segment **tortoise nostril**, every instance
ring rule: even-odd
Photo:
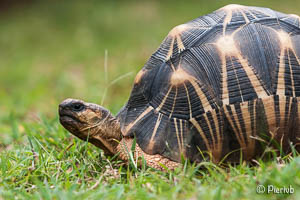
[[[59,105],[59,113],[61,113],[63,108],[61,107],[63,106]]]
[[[59,108],[60,110],[65,108],[69,106],[71,104],[73,104],[71,103],[75,101],[74,100],[69,98],[67,99],[66,99],[59,104]]]
[[[64,102],[63,102],[60,104],[59,105],[58,111],[60,115],[63,114],[64,111],[66,106]]]

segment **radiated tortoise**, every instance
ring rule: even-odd
[[[216,163],[226,157],[226,161],[235,162],[242,158],[247,161],[263,153],[265,143],[273,140],[272,144],[287,152],[294,146],[299,152],[300,124],[300,17],[292,14],[288,15],[265,8],[236,5],[228,5],[212,13],[195,19],[172,29],[159,47],[136,76],[129,100],[115,117],[106,109],[98,105],[84,102],[80,100],[66,99],[59,106],[60,123],[73,134],[83,140],[87,140],[98,147],[102,148],[106,154],[113,154],[120,153],[120,158],[126,160],[127,156],[125,144],[129,147],[135,136],[137,144],[136,150],[139,155],[143,154],[148,165],[160,169],[159,162],[170,168],[176,167],[182,156],[193,162],[200,162],[205,158],[210,157]]]

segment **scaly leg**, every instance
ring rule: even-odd
[[[147,165],[153,168],[164,171],[165,170],[160,164],[160,163],[167,167],[168,169],[173,170],[178,167],[182,164],[172,161],[169,159],[157,154],[153,155],[147,154],[136,144],[134,155],[136,160],[136,157],[141,157],[143,156],[145,160]],[[122,160],[127,161],[129,160],[128,151],[130,151],[132,146],[133,140],[132,138],[123,138],[120,142],[118,146],[117,145],[117,150],[120,154],[119,156]],[[126,144],[126,148],[125,146]]]

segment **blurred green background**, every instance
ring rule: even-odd
[[[128,99],[134,77],[137,72],[156,49],[172,27],[213,11],[227,4],[232,3],[269,7],[282,12],[300,14],[300,0],[274,0],[262,1],[258,0],[246,1],[224,1],[216,0],[204,1],[200,0],[186,1],[103,1],[96,0],[74,1],[29,1],[11,1],[7,5],[1,4],[0,11],[0,140],[5,143],[11,140],[4,140],[11,129],[11,119],[17,120],[18,124],[27,123],[35,123],[42,115],[48,119],[57,119],[57,107],[60,101],[68,97],[77,98],[101,104],[116,113]],[[105,54],[107,51],[107,79],[104,72]],[[119,80],[114,84],[109,86],[115,79]],[[117,78],[124,75],[122,79]],[[22,130],[21,124],[18,128]]]

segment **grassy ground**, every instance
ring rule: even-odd
[[[37,199],[80,199],[85,198],[96,199],[114,199],[118,198],[129,199],[261,199],[269,198],[276,199],[300,199],[300,158],[288,156],[281,159],[272,159],[268,161],[258,161],[256,167],[244,164],[227,168],[221,168],[209,162],[196,166],[188,165],[174,172],[159,172],[149,168],[138,169],[124,166],[121,162],[111,160],[101,156],[101,151],[90,145],[71,137],[58,123],[57,106],[62,99],[69,97],[78,98],[104,105],[116,113],[127,100],[135,74],[143,65],[172,27],[214,10],[229,3],[229,1],[196,1],[131,1],[127,2],[121,1],[59,1],[43,2],[27,5],[0,13],[0,184],[0,199],[28,198]],[[285,12],[299,14],[300,2],[290,0],[254,1],[248,3],[235,1],[237,3],[269,7]],[[279,188],[292,186],[295,194],[257,194],[256,187],[261,184],[265,186],[272,185]],[[107,60],[108,76],[104,72],[104,64]],[[109,58],[105,61],[106,51]]]

